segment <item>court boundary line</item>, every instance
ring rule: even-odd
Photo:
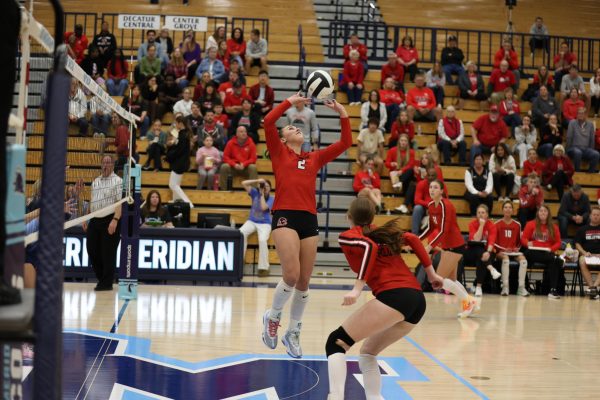
[[[129,299],[126,299],[119,312],[117,318],[113,324],[113,325],[109,332],[112,333],[116,333],[116,332],[124,314],[130,301]]]

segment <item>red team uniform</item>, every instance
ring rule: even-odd
[[[465,242],[457,223],[456,210],[454,206],[450,200],[446,198],[442,198],[439,205],[437,207],[434,201],[430,202],[428,206],[429,222],[428,228],[420,235],[419,239],[427,238],[431,247],[440,247],[443,249],[455,249],[464,246]]]
[[[495,223],[496,227],[497,234],[496,239],[494,246],[497,252],[512,252],[516,250],[520,249],[521,245],[520,240],[521,226],[519,222],[512,220],[508,225],[504,220],[500,220]]]

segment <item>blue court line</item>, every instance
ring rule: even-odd
[[[467,387],[483,400],[490,400],[487,396],[453,370],[438,359],[429,352],[415,341],[406,335],[404,338],[406,340],[414,346],[434,362],[444,369],[447,372]]]
[[[119,312],[118,316],[113,325],[110,331],[110,333],[115,333],[120,323],[126,309],[128,305],[130,300],[128,299],[126,299]]]

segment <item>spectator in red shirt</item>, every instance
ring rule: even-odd
[[[391,129],[391,134],[388,140],[388,148],[390,149],[397,145],[398,139],[400,135],[405,134],[408,136],[411,145],[414,149],[418,149],[418,145],[414,139],[415,134],[414,123],[409,121],[408,114],[404,109],[398,114],[398,118],[393,122]]]
[[[65,32],[63,39],[65,43],[69,43],[69,38],[73,33],[75,36],[75,41],[76,47],[85,51],[88,47],[89,44],[88,39],[83,32],[83,26],[80,24],[76,24],[73,32]]]
[[[481,116],[472,124],[472,133],[473,141],[471,151],[471,164],[472,166],[475,155],[485,153],[490,153],[495,146],[499,143],[503,143],[509,136],[508,130],[506,125],[499,115],[498,108],[496,105],[491,105],[489,114]]]
[[[262,115],[266,115],[273,107],[274,99],[274,92],[273,88],[269,86],[269,76],[267,71],[263,70],[259,72],[259,79],[258,83],[252,86],[249,91],[249,97],[253,100],[255,109],[261,113]]]
[[[414,175],[413,170],[415,163],[415,151],[409,147],[409,140],[407,135],[401,134],[398,140],[398,145],[395,147],[390,149],[387,154],[385,164],[388,169],[393,188],[401,193],[405,182],[408,183]]]
[[[522,227],[530,220],[534,218],[538,208],[544,203],[544,196],[542,188],[540,185],[539,178],[536,174],[532,173],[527,178],[525,184],[521,186],[519,193],[519,199],[520,205],[518,215],[519,221]]]
[[[384,82],[383,88],[379,90],[380,101],[385,104],[387,118],[385,126],[385,130],[389,132],[392,124],[396,119],[400,111],[403,106],[404,100],[403,92],[398,90],[392,77],[388,77]]]
[[[378,211],[382,209],[382,196],[380,188],[381,186],[380,175],[376,172],[374,160],[371,158],[367,158],[360,171],[358,171],[355,175],[353,183],[353,190],[357,193],[357,197],[366,197],[374,203]]]
[[[357,33],[352,33],[349,39],[349,43],[345,44],[343,49],[343,53],[345,60],[350,60],[350,51],[354,50],[358,51],[359,55],[359,59],[363,66],[364,71],[364,75],[366,75],[368,71],[368,62],[367,64],[368,59],[367,52],[368,50],[366,46],[360,42],[359,38]]]
[[[236,82],[239,82],[241,86],[243,95],[247,95],[246,88],[244,84],[239,79],[239,74],[234,71],[229,71],[229,80],[222,83],[218,86],[218,92],[222,102],[224,102],[227,95],[233,93],[233,87]]]
[[[543,172],[544,166],[542,162],[538,160],[537,152],[534,148],[530,148],[527,153],[527,158],[524,162],[522,168],[522,174],[523,179],[532,173],[534,173],[538,176],[542,176]]]
[[[196,85],[194,88],[194,90],[192,99],[195,101],[199,101],[200,98],[204,96],[205,90],[207,86],[211,81],[210,75],[209,72],[204,72],[201,76]]]
[[[567,129],[571,121],[577,119],[577,113],[580,108],[585,108],[585,103],[579,97],[579,93],[577,89],[573,88],[569,93],[569,98],[563,102],[562,111],[563,119],[562,123],[563,129]]]
[[[504,98],[504,89],[511,86],[515,92],[518,88],[516,85],[515,75],[509,69],[509,63],[505,60],[500,61],[500,68],[493,70],[488,82],[488,95],[492,103],[497,104]]]
[[[437,173],[435,168],[429,167],[426,172],[426,178],[417,183],[415,190],[414,200],[414,204],[412,212],[412,217],[411,232],[416,235],[420,234],[420,230],[422,219],[425,217],[429,203],[432,201],[429,191],[429,183],[437,179]]]
[[[395,89],[404,92],[404,68],[398,60],[398,55],[394,52],[388,52],[388,62],[382,66],[381,75],[381,81],[382,87],[388,78],[392,78],[395,86]]]
[[[559,53],[553,58],[554,64],[555,74],[554,78],[555,86],[555,91],[560,91],[563,76],[569,73],[570,65],[577,65],[577,58],[576,54],[571,52],[569,48],[569,44],[566,42],[562,42],[560,45],[560,49]]]
[[[532,83],[528,85],[528,87],[521,97],[523,101],[529,101],[533,102],[539,95],[540,90],[541,86],[545,86],[548,90],[552,97],[554,97],[554,79],[546,66],[543,65],[538,68],[538,71],[534,74]]]
[[[415,76],[415,87],[409,90],[407,94],[407,109],[410,122],[411,121],[418,121],[435,122],[441,118],[441,108],[436,108],[436,99],[433,91],[425,86],[425,74],[420,73]]]
[[[244,89],[243,85],[237,80],[233,85],[233,92],[226,95],[223,104],[225,111],[230,117],[238,113],[242,110],[242,101],[249,98],[243,89]]]
[[[458,77],[458,84],[460,92],[458,106],[457,104],[457,109],[462,110],[464,107],[464,101],[467,99],[476,100],[480,102],[480,111],[486,107],[488,97],[485,91],[484,82],[482,76],[477,71],[477,66],[473,61],[468,61],[466,65],[466,71]]]
[[[127,78],[129,70],[129,66],[124,57],[121,48],[116,48],[112,57],[108,62],[107,68],[106,68],[108,77],[106,84],[109,95],[114,96],[123,96],[126,90],[129,86],[129,82]]]
[[[241,175],[252,180],[258,178],[256,166],[257,156],[255,143],[248,135],[247,130],[245,125],[241,125],[237,128],[235,137],[229,140],[226,145],[223,154],[223,162],[221,165],[219,173],[219,186],[221,190],[232,190],[232,175]]]
[[[477,209],[475,218],[468,224],[469,234],[468,250],[464,255],[464,266],[476,266],[476,280],[475,297],[482,297],[482,286],[488,271],[489,271],[493,279],[498,279],[502,276],[492,265],[495,258],[494,247],[497,235],[496,226],[489,218],[489,208],[484,204],[480,204]]]
[[[78,44],[77,39],[74,33],[70,33],[70,34],[66,40],[67,48],[67,52],[70,57],[75,60],[77,64],[81,64],[84,58],[84,53],[86,49],[82,47]]]
[[[129,138],[130,136],[128,127],[117,113],[113,113],[112,118],[112,123],[115,129],[115,139],[107,141],[107,145],[113,145],[116,149],[117,160],[115,164],[115,169],[117,170],[122,169],[127,162],[130,153],[129,150]],[[138,163],[139,159],[139,156],[134,148],[133,157]]]
[[[514,136],[514,131],[516,127],[522,125],[522,119],[520,113],[520,106],[518,102],[514,97],[513,89],[509,87],[504,90],[504,100],[501,101],[499,105],[499,110],[500,114],[507,126],[511,127],[511,131]]]
[[[418,71],[417,65],[419,60],[418,52],[416,48],[413,43],[413,39],[409,36],[405,36],[402,40],[401,45],[396,49],[396,53],[398,56],[398,60],[403,67],[405,73],[408,71],[411,81],[414,81],[416,75]]]
[[[245,65],[245,61],[246,43],[243,36],[243,30],[238,27],[233,30],[231,38],[227,40],[227,50],[230,58],[237,58],[240,65],[241,66]]]
[[[342,80],[339,87],[347,94],[349,105],[360,105],[363,91],[364,70],[362,64],[359,60],[359,52],[355,50],[351,50],[349,56],[349,60],[344,62],[343,75]]]
[[[575,169],[569,157],[566,157],[564,148],[561,144],[557,144],[554,148],[552,157],[547,159],[543,169],[543,183],[549,192],[553,187],[556,188],[560,200],[564,192],[564,186],[573,186],[573,179],[572,179]]]
[[[509,64],[509,70],[512,71],[515,77],[515,85],[518,89],[520,81],[520,77],[518,55],[514,48],[510,39],[507,38],[503,40],[502,46],[496,53],[494,59],[494,68],[500,68],[500,64],[502,60],[506,60]]]

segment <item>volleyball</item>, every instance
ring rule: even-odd
[[[314,97],[318,99],[325,99],[333,92],[334,88],[333,81],[329,73],[323,70],[315,70],[308,77],[306,86],[307,88],[307,97]]]

